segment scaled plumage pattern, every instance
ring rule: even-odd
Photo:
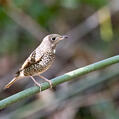
[[[13,79],[13,80],[8,83],[5,87],[5,88],[9,88],[16,80],[26,77],[31,77],[31,78],[34,82],[35,84],[41,88],[40,84],[34,80],[33,76],[38,76],[43,79],[49,82],[51,87],[52,87],[52,85],[51,81],[44,77],[40,75],[42,73],[46,71],[52,64],[55,58],[55,54],[56,46],[58,43],[60,41],[68,37],[66,36],[62,36],[58,34],[49,34],[51,35],[47,35],[43,40],[39,46],[33,51],[23,64],[22,66],[16,74],[16,75]]]

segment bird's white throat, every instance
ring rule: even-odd
[[[53,49],[53,53],[55,54],[56,53],[56,49]]]

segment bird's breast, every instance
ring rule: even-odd
[[[44,67],[49,67],[47,66],[51,65],[55,58],[55,55],[52,53],[45,53],[42,58],[40,62],[38,63]]]
[[[40,61],[32,65],[26,69],[24,70],[24,74],[27,76],[31,75],[35,75],[45,72],[52,64],[55,58],[55,57],[54,53],[51,53],[47,52],[49,53],[44,53],[43,56]]]

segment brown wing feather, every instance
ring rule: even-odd
[[[24,70],[23,69],[28,67],[37,61],[35,60],[36,52],[37,51],[33,51],[31,54],[26,60],[23,64],[20,70]]]
[[[33,51],[31,54],[26,60],[23,64],[21,68],[20,69],[16,74],[17,74],[21,73],[19,72],[28,67],[29,67],[34,64],[38,62],[42,59],[43,55],[42,53],[37,60],[36,62],[36,57],[35,59],[36,55],[36,51]]]

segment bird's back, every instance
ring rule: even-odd
[[[45,52],[42,56],[39,61],[35,62],[21,70],[19,73],[21,72],[25,75],[23,76],[31,76],[40,74],[47,70],[51,65],[53,62],[55,58],[55,56],[53,52]]]

